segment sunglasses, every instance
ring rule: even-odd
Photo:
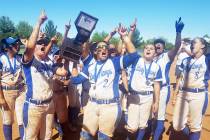
[[[96,49],[100,48],[105,49],[109,48],[108,47],[108,45],[97,45]]]

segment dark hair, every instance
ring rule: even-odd
[[[156,45],[158,43],[162,44],[165,48],[165,46],[166,44],[164,40],[159,38],[160,39],[155,39],[154,41],[154,45]]]
[[[204,48],[202,48],[204,54],[208,53],[207,52],[207,48],[209,45],[209,44],[204,38],[200,37],[196,37],[196,38],[192,40],[191,45],[192,45],[194,40],[197,39],[201,40],[200,41],[204,46]]]

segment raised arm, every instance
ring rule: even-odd
[[[40,29],[41,26],[44,22],[45,21],[47,20],[47,17],[44,11],[42,11],[38,20],[29,39],[27,43],[25,52],[24,53],[24,62],[28,62],[32,60],[36,44]]]
[[[130,26],[130,30],[128,34],[128,36],[131,40],[132,38],[132,36],[136,29],[137,19],[136,17],[134,21]]]
[[[181,20],[181,16],[178,21],[177,20],[175,24],[176,30],[176,37],[175,44],[175,48],[171,49],[168,53],[169,58],[172,62],[173,61],[181,45],[181,33],[184,27],[184,24]]]
[[[116,34],[117,30],[117,28],[116,28],[108,34],[109,35],[105,37],[104,42],[109,42],[114,35]]]
[[[65,29],[64,36],[62,40],[62,45],[67,38],[68,34],[68,33],[71,27],[71,23],[70,25],[71,19],[68,24],[65,25]]]
[[[57,37],[55,36],[53,37],[52,37],[50,41],[46,47],[45,50],[45,57],[48,56],[49,53],[54,43],[55,45],[57,42]]]
[[[127,53],[132,53],[136,52],[136,50],[131,40],[128,36],[127,29],[126,28],[121,26],[121,25],[120,23],[118,30],[119,35],[120,35],[122,40],[125,44],[126,50],[129,52]]]

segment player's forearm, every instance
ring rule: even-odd
[[[136,52],[136,50],[132,42],[129,38],[128,36],[123,36],[122,39],[125,44],[126,48],[128,52],[128,53],[132,53]]]
[[[89,42],[85,42],[84,44],[83,42],[82,49],[82,56],[83,60],[86,59],[89,55],[90,51],[89,46]]]
[[[122,78],[122,82],[127,92],[128,90],[129,92],[128,86],[128,82],[127,75],[125,70],[122,70],[122,75],[121,73]]]
[[[175,46],[175,48],[174,48],[168,52],[168,55],[171,61],[173,61],[181,45],[181,33],[178,33],[177,31],[176,35]]]
[[[132,38],[134,31],[132,30],[130,30],[128,34],[128,36],[130,39],[131,41],[132,39]]]
[[[61,44],[63,44],[67,38],[69,30],[70,29],[65,29],[64,35],[62,40]]]
[[[160,82],[154,82],[154,101],[153,99],[154,103],[159,103],[160,87]]]
[[[35,26],[29,39],[26,47],[30,49],[34,49],[35,48],[37,39],[39,34],[40,28],[42,23],[39,21],[38,21]]]
[[[45,49],[45,57],[48,56],[49,53],[53,45],[52,41],[50,41]]]

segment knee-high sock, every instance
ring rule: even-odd
[[[164,128],[164,120],[157,120],[157,123],[154,134],[154,139],[152,140],[159,140],[159,139],[161,136],[163,132]]]
[[[111,138],[105,134],[99,131],[98,134],[98,140],[111,140]]]
[[[12,125],[5,125],[4,123],[3,128],[3,129],[5,140],[12,140]]]
[[[139,129],[137,137],[137,140],[142,140],[144,136],[145,132],[145,129]]]
[[[190,132],[189,128],[187,126],[181,131],[187,136],[189,136]]]
[[[19,133],[21,140],[23,140],[24,133],[24,129],[23,125],[19,125]]]
[[[94,138],[92,135],[85,131],[81,131],[80,134],[80,138],[82,138],[84,140],[93,140]]]
[[[190,140],[199,140],[200,138],[200,132],[191,132],[190,135]]]

